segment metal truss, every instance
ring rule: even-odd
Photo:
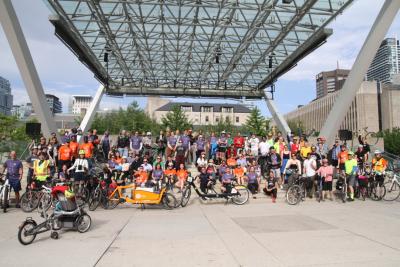
[[[353,0],[294,0],[288,5],[279,0],[79,0],[47,0],[54,14],[51,20],[56,27],[56,33],[98,77],[101,82],[108,84],[107,93],[144,93],[143,88],[168,88],[171,95],[176,90],[178,96],[186,92],[214,91],[213,95],[237,97],[235,90],[241,92],[242,96],[263,97],[262,90],[298,61],[306,54],[326,39],[318,37],[326,33],[325,26],[348,6]],[[108,52],[108,67],[103,59]]]

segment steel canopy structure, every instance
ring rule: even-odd
[[[240,98],[263,98],[265,88],[271,85],[281,75],[294,66],[297,62],[324,42],[332,32],[326,25],[346,8],[353,0],[295,0],[291,1],[273,0],[199,0],[192,1],[182,0],[46,0],[54,14],[49,20],[54,24],[56,34],[95,75],[98,80],[106,87],[105,92],[110,95],[139,95],[194,96]]]

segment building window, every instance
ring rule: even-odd
[[[216,119],[216,122],[219,122],[219,117],[216,117],[215,121]]]
[[[209,116],[205,116],[205,122],[209,122]]]
[[[239,118],[240,117],[236,116],[236,123],[239,123]]]
[[[192,106],[181,106],[181,110],[185,112],[191,112],[192,110]]]
[[[227,122],[231,121],[230,120],[229,116],[226,116],[225,121]]]
[[[222,112],[225,113],[231,113],[233,110],[233,108],[231,107],[222,107]]]
[[[213,108],[209,106],[205,106],[201,107],[202,112],[213,112]]]

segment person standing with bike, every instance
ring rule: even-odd
[[[354,201],[354,188],[356,179],[356,175],[358,167],[357,161],[354,157],[354,153],[351,151],[349,151],[348,154],[348,158],[345,162],[344,164],[345,166],[345,170],[348,188],[350,193],[349,192],[349,196],[348,201]]]
[[[35,160],[33,164],[34,174],[34,180],[36,184],[36,187],[40,189],[47,181],[50,177],[50,161],[46,159],[46,153],[42,151],[39,155],[39,159]]]
[[[303,173],[305,174],[306,178],[306,191],[309,198],[313,198],[314,188],[314,181],[316,173],[317,168],[317,164],[315,159],[313,158],[315,157],[311,157],[311,152],[307,154],[307,158],[304,160],[303,165]]]
[[[375,173],[375,179],[378,183],[380,187],[382,187],[384,182],[384,173],[386,170],[388,164],[386,160],[382,157],[382,152],[379,150],[375,150],[374,154],[374,158],[372,160],[372,168]]]
[[[83,184],[86,180],[86,173],[87,173],[89,169],[89,165],[88,161],[85,157],[85,152],[84,150],[80,150],[79,153],[79,158],[76,159],[74,163],[67,171],[68,175],[72,169],[73,171],[74,169],[74,180],[75,184]]]
[[[2,175],[6,170],[6,178],[9,182],[10,186],[15,193],[16,203],[16,208],[20,208],[19,199],[20,201],[20,195],[19,193],[21,189],[21,181],[23,174],[23,166],[21,161],[16,158],[16,153],[15,151],[11,151],[9,157],[10,157],[3,165],[3,169],[1,173]]]

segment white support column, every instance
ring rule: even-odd
[[[28,94],[35,112],[36,113],[41,124],[43,134],[48,138],[52,132],[57,132],[56,124],[46,100],[45,94],[35,66],[26,41],[11,1],[12,0],[0,0],[0,21],[8,41],[23,80]]]
[[[372,27],[368,36],[361,50],[358,55],[356,60],[343,87],[330,112],[321,130],[321,136],[326,136],[328,145],[332,143],[342,122],[346,115],[356,95],[357,91],[360,87],[364,77],[381,43],[393,21],[400,7],[400,0],[386,0]]]
[[[104,93],[105,89],[106,88],[102,85],[100,85],[85,115],[80,125],[80,130],[81,128],[83,134],[84,133],[91,127],[92,122],[94,118],[100,102]],[[78,142],[80,141],[79,139]]]
[[[280,114],[276,107],[274,100],[271,100],[273,99],[266,94],[268,93],[264,91],[264,97],[268,108],[279,130],[285,138],[291,133],[291,131],[286,121],[282,115],[283,114]]]

